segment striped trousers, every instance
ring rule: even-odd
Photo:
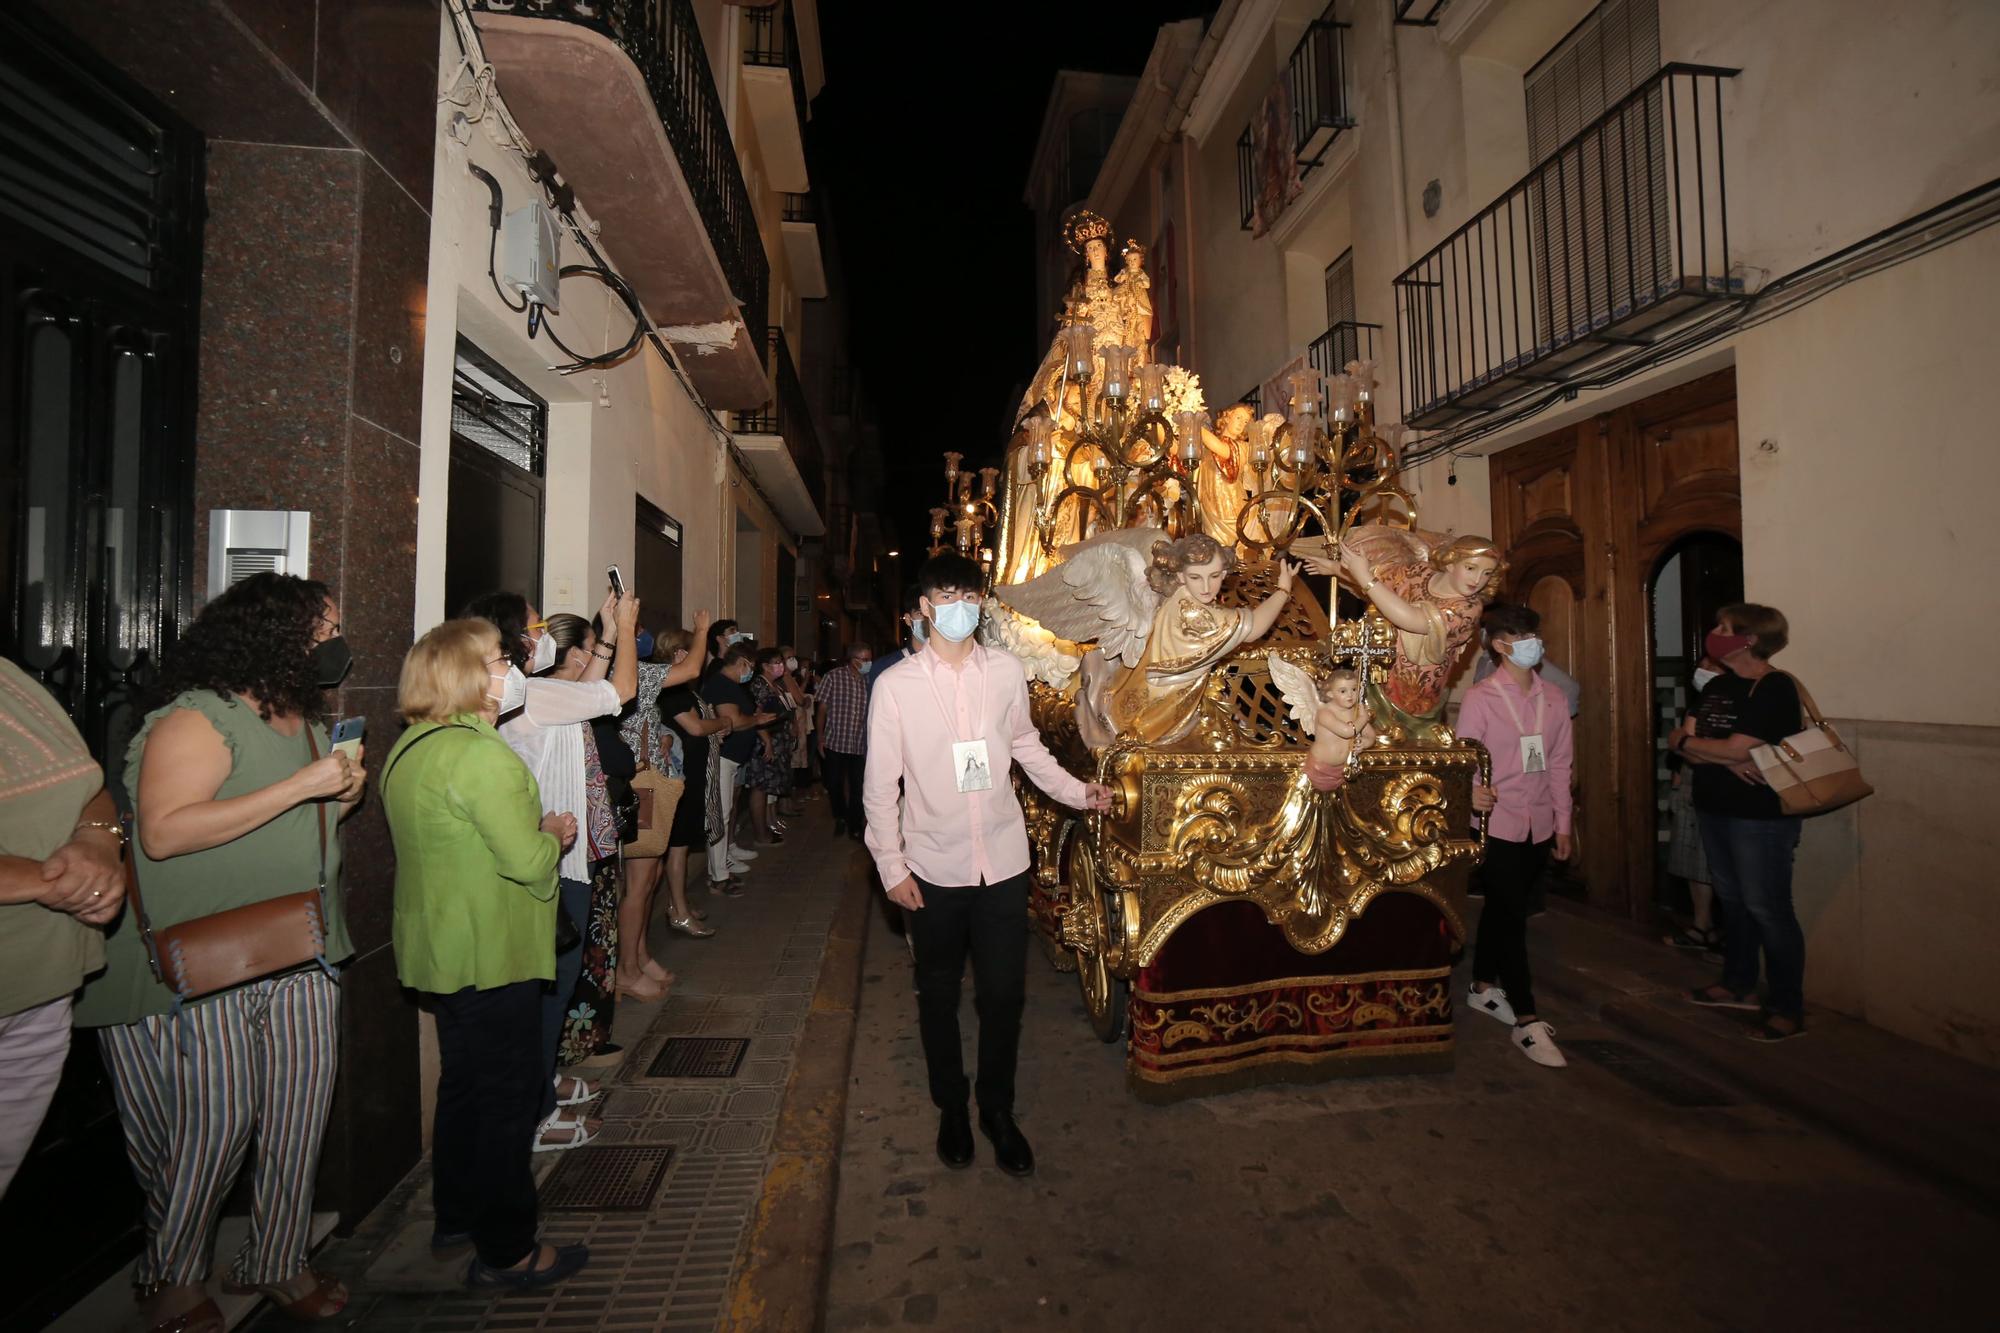
[[[311,1239],[312,1191],[334,1087],[338,1053],[339,984],[317,967],[261,980],[186,1006],[182,1012],[98,1030],[121,1119],[129,1157],[146,1200],[147,1247],[135,1266],[133,1283],[197,1284],[208,1275],[220,1211],[254,1142],[254,1184],[250,1234],[230,1268],[229,1279],[245,1286],[283,1282],[304,1268]]]

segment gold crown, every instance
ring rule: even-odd
[[[1147,247],[1136,238],[1128,238],[1121,251],[1124,256],[1136,253],[1143,257],[1147,255]]]
[[[1082,254],[1088,241],[1095,239],[1103,240],[1111,236],[1112,228],[1110,223],[1090,210],[1084,209],[1072,216],[1064,226],[1063,234],[1066,243],[1073,252]]]

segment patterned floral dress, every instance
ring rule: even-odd
[[[792,718],[793,703],[787,691],[760,673],[752,678],[748,687],[757,711],[777,714],[780,720],[761,732],[759,744],[750,761],[747,781],[751,787],[773,796],[786,796],[792,791],[792,756],[795,740]],[[763,741],[766,737],[771,743],[771,754],[766,756]]]
[[[618,940],[617,910],[622,888],[621,845],[598,746],[588,724],[584,725],[587,828],[579,833],[588,843],[592,886],[587,921],[577,923],[583,935],[582,970],[567,1009],[558,1055],[558,1064],[575,1064],[601,1051],[609,1040],[614,1007]]]

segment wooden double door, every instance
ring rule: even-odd
[[[1710,532],[1740,540],[1741,517],[1734,371],[1724,370],[1496,454],[1489,458],[1494,537],[1510,559],[1501,595],[1539,610],[1548,658],[1576,677],[1582,688],[1576,736],[1578,854],[1571,873],[1581,876],[1592,905],[1646,920],[1654,913],[1657,737],[1650,590],[1657,567],[1671,549],[1692,534]]]

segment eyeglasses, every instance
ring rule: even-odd
[[[490,667],[499,663],[507,663],[511,665],[512,659],[507,655],[503,653],[494,658],[485,660],[482,664]]]

